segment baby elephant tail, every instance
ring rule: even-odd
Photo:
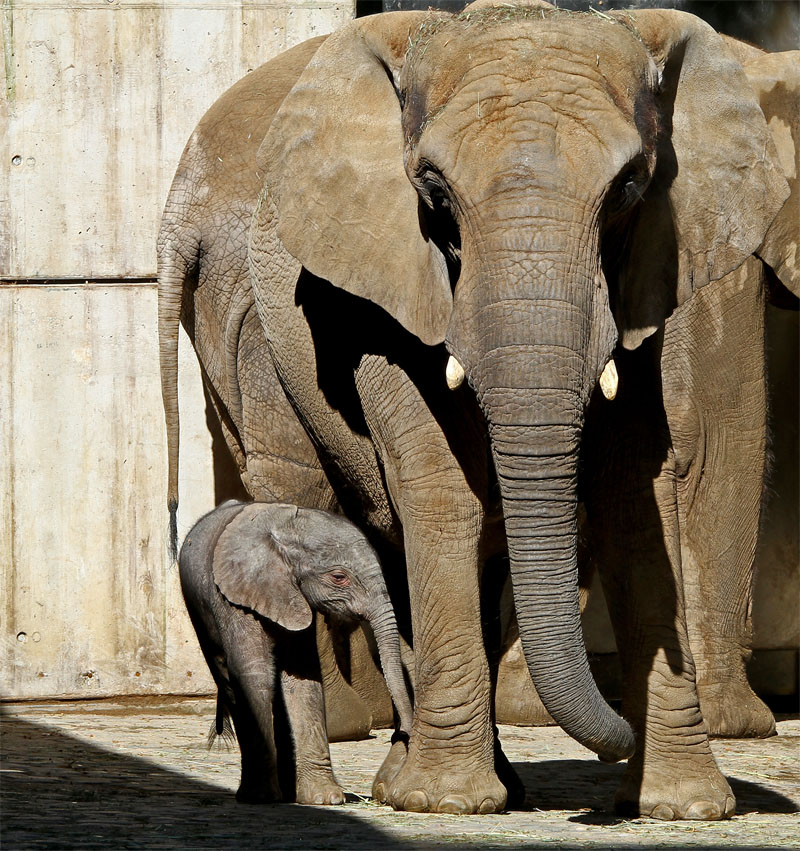
[[[230,713],[224,701],[222,693],[218,692],[217,698],[216,715],[215,719],[210,728],[207,740],[207,746],[210,751],[218,738],[221,739],[223,746],[227,749],[233,746],[236,738],[231,718]]]

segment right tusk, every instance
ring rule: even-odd
[[[459,362],[451,355],[448,360],[446,368],[446,381],[449,389],[454,390],[462,385],[465,375],[465,371]]]
[[[610,359],[606,365],[600,377],[599,382],[602,392],[606,399],[612,400],[616,397],[618,388],[618,373],[613,359]]]

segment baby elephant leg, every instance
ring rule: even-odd
[[[282,654],[280,679],[283,699],[292,742],[278,741],[279,759],[286,759],[285,752],[294,750],[295,801],[300,804],[344,804],[344,793],[333,774],[325,722],[325,707],[313,625],[300,636],[295,634],[299,641],[293,640],[290,652]],[[291,790],[284,790],[285,798],[291,799]]]
[[[226,641],[226,659],[233,699],[230,709],[241,754],[241,782],[235,798],[240,802],[257,804],[281,801],[283,797],[278,778],[278,766],[273,721],[274,693],[276,678],[273,640],[251,614],[237,610],[232,612],[235,625]]]

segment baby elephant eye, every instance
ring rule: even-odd
[[[337,569],[329,572],[328,575],[335,584],[344,587],[350,585],[350,578],[346,572]]]

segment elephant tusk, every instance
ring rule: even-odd
[[[465,375],[465,371],[459,362],[451,355],[448,360],[446,368],[446,381],[449,389],[454,390],[462,385]]]
[[[612,400],[616,397],[618,388],[618,373],[613,359],[610,359],[606,365],[600,377],[599,381],[602,392],[606,399]]]

